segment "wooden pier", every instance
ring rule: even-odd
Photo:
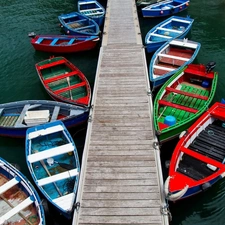
[[[143,46],[136,7],[135,0],[108,0],[107,4],[106,15],[102,44],[100,51],[93,94],[92,105],[82,161],[82,165],[79,188],[77,198],[76,208],[74,212],[73,225],[86,225],[97,224],[99,225],[138,224],[164,225],[168,224],[168,212],[163,192],[163,183],[159,151],[157,144],[152,123],[152,102],[146,63],[145,50]]]

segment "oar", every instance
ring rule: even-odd
[[[70,87],[70,79],[71,78],[67,77],[68,86]],[[72,91],[70,89],[70,96],[73,101]]]
[[[14,205],[11,204],[8,199],[6,199],[1,193],[0,198],[2,199],[12,208],[14,208]],[[30,222],[29,219],[28,219],[20,212],[17,213],[30,225],[34,224]]]
[[[40,160],[41,163],[43,167],[49,176],[51,176],[51,175],[46,165],[43,160]],[[54,185],[56,189],[60,195],[61,197],[62,195],[62,194],[55,182],[53,182]]]
[[[40,160],[41,163],[46,172],[50,177],[51,175],[46,165],[43,160]],[[56,189],[60,195],[61,197],[62,195],[62,194],[55,182],[53,182],[54,185]],[[34,150],[34,153],[40,152],[38,150]]]

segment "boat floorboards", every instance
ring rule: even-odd
[[[206,163],[203,162],[193,157],[186,154],[185,153],[182,157],[182,160],[181,160],[177,169],[177,171],[195,180],[199,180],[204,178],[214,173],[213,172],[213,171],[208,168]]]
[[[7,126],[12,127],[14,126],[16,122],[19,117],[20,116],[0,116],[0,126]]]
[[[171,93],[166,96],[164,100],[164,97],[163,100],[176,104],[198,110],[200,108],[205,104],[205,100],[200,99],[189,96],[187,96],[180,94],[175,93],[175,94],[171,92]],[[160,117],[160,121],[163,122],[165,117],[169,115],[173,116],[178,120],[176,121],[181,121],[189,117],[192,113],[184,110],[178,109],[173,108],[175,107],[166,106],[168,107],[163,107],[161,108],[159,113],[162,113],[162,116]],[[209,96],[209,90],[203,89],[201,88],[203,87],[198,87],[194,85],[187,83],[181,83],[181,91],[189,92],[195,94],[197,94],[203,96]]]

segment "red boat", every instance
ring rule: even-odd
[[[169,171],[169,175],[165,183],[165,193],[169,201],[176,201],[193,195],[203,191],[209,188],[216,182],[225,176],[225,108],[225,104],[217,102],[209,109],[186,131],[182,134],[172,156]]]
[[[35,65],[37,72],[42,83],[49,95],[55,100],[65,102],[72,104],[88,107],[90,103],[91,95],[91,89],[88,81],[84,74],[74,65],[65,58],[60,56],[61,57],[53,57],[49,59],[40,62]]]
[[[71,53],[90,50],[96,47],[97,44],[99,40],[99,36],[82,36],[62,35],[36,35],[32,33],[28,35],[31,39],[31,43],[35,50],[46,52],[59,53]]]

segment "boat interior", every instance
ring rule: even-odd
[[[210,159],[215,160],[224,165],[225,153],[225,126],[224,122],[219,120],[215,120],[212,124],[210,124],[203,130],[199,134],[194,140],[188,147],[192,152],[196,152]],[[188,154],[183,154],[182,159],[178,165],[177,171],[197,181],[203,179],[212,174],[219,168],[211,165],[210,164]]]

